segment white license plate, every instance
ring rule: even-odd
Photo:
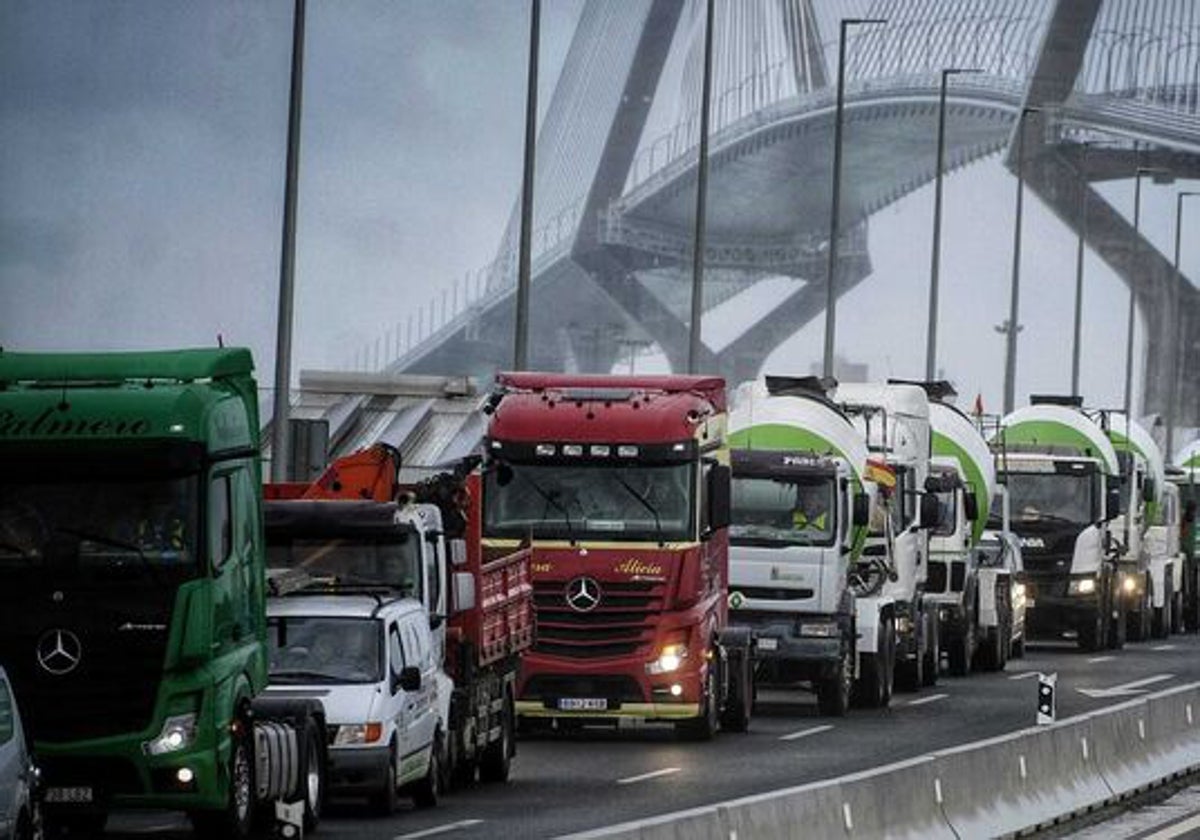
[[[558,708],[563,711],[605,711],[608,707],[606,698],[560,698],[558,702]]]
[[[757,639],[757,645],[760,650],[767,651],[774,651],[778,649],[778,639],[771,637],[761,637]]]
[[[1025,604],[1026,608],[1029,609],[1035,607],[1036,601],[1032,598],[1027,598]]]
[[[93,802],[93,789],[89,787],[50,787],[45,790],[44,801],[51,803],[61,803],[80,804]]]

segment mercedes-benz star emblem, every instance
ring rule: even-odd
[[[594,579],[587,577],[580,577],[573,580],[567,585],[565,597],[568,605],[573,609],[579,612],[589,612],[599,605],[601,598],[599,585]]]
[[[79,664],[82,658],[82,646],[78,637],[70,631],[62,629],[52,629],[42,634],[36,645],[37,660],[42,669],[55,676],[61,676],[72,672]]]

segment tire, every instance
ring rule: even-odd
[[[927,644],[922,677],[922,685],[928,687],[936,686],[940,675],[940,619],[936,612],[927,614],[930,625],[927,634]]]
[[[854,680],[853,650],[847,645],[841,660],[835,667],[832,676],[817,682],[817,700],[819,713],[824,716],[837,717],[844,717],[849,709]]]
[[[42,840],[42,827],[40,817],[34,804],[34,811],[24,810],[19,814],[13,836],[14,840]]]
[[[445,740],[440,730],[436,730],[431,748],[429,764],[425,776],[412,786],[412,799],[415,806],[421,809],[429,809],[437,806],[441,792],[442,765],[445,759]]]
[[[1025,657],[1025,639],[1023,635],[1019,639],[1012,641],[1011,654],[1010,658],[1015,659],[1019,659]]]
[[[256,788],[254,777],[254,762],[250,747],[249,726],[243,722],[233,737],[230,759],[228,801],[224,809],[216,811],[195,811],[189,815],[198,836],[219,840],[230,838],[245,838],[251,835],[254,821]]]
[[[926,652],[928,648],[928,639],[927,643],[926,650],[921,650],[918,642],[918,649],[912,660],[908,660],[902,663],[895,663],[893,656],[894,682],[894,690],[906,692],[918,692],[925,681],[925,666]]]
[[[1121,649],[1125,646],[1128,628],[1127,612],[1124,601],[1118,596],[1113,611],[1117,615],[1110,620],[1107,629],[1107,648],[1115,650]]]
[[[1183,597],[1181,592],[1175,592],[1172,604],[1171,617],[1171,633],[1177,635],[1183,633]]]
[[[304,736],[306,740],[305,756],[307,761],[304,777],[304,830],[306,834],[315,832],[320,821],[325,799],[326,757],[320,728],[314,718],[310,717],[306,720]]]
[[[955,628],[948,653],[949,670],[951,675],[961,677],[969,675],[976,650],[976,645],[974,637],[975,629],[969,615],[964,615],[963,620],[963,626]],[[991,655],[991,642],[990,638],[985,638],[985,643],[980,649],[981,658],[987,660]],[[992,635],[989,629],[988,637]]]
[[[753,702],[753,667],[751,663],[748,649],[741,649],[735,657],[731,656],[726,662],[737,661],[739,672],[734,679],[734,674],[727,674],[726,683],[728,695],[720,714],[720,727],[722,731],[741,733],[748,732]]]
[[[1147,584],[1143,589],[1142,596],[1137,610],[1127,612],[1126,629],[1126,637],[1129,641],[1138,642],[1147,640],[1150,636],[1151,624],[1151,588]]]
[[[74,836],[89,838],[102,834],[107,821],[107,813],[56,813],[52,811],[45,815],[45,833],[53,837],[63,833]]]
[[[890,703],[895,672],[894,667],[895,646],[893,626],[890,619],[885,619],[880,627],[876,653],[860,653],[860,678],[854,685],[851,698],[855,706],[870,708],[886,708]]]
[[[1097,610],[1090,624],[1079,629],[1077,640],[1078,648],[1084,652],[1094,652],[1106,647],[1106,643],[1110,643],[1114,635],[1112,628],[1114,620],[1107,614],[1102,604]],[[1021,648],[1022,656],[1024,652],[1024,641],[1022,638]],[[1106,636],[1106,627],[1110,630]]]
[[[393,815],[399,806],[399,801],[396,765],[395,743],[390,748],[388,761],[383,780],[379,788],[368,797],[368,806],[373,813],[381,817],[389,817]]]
[[[511,698],[506,694],[501,720],[501,734],[499,739],[491,743],[484,749],[479,764],[479,776],[481,781],[500,783],[507,782],[510,774],[511,758],[513,753],[514,709]]]
[[[706,672],[702,702],[701,715],[693,720],[682,721],[675,724],[675,729],[677,736],[683,739],[693,741],[710,741],[714,736],[719,724],[715,689],[716,681],[713,674],[714,669],[711,663]]]

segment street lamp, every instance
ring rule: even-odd
[[[1173,454],[1175,415],[1182,361],[1186,359],[1184,345],[1181,339],[1182,318],[1180,297],[1183,278],[1180,270],[1182,215],[1184,198],[1200,196],[1200,192],[1191,191],[1177,193],[1177,207],[1175,227],[1174,266],[1175,281],[1171,291],[1171,308],[1172,314],[1170,342],[1168,346],[1174,346],[1176,351],[1172,353],[1166,414],[1166,455],[1169,460]]]
[[[1004,413],[1008,414],[1013,410],[1015,398],[1015,375],[1016,369],[1019,302],[1019,290],[1024,177],[1024,149],[1025,117],[1031,113],[1041,113],[1041,108],[1023,107],[1017,121],[1017,182],[1012,274],[1010,296],[1010,314],[1007,322],[1006,339],[1006,358],[1004,388]]]
[[[695,229],[693,241],[693,281],[691,293],[691,312],[688,359],[688,373],[697,374],[702,344],[703,286],[708,170],[709,131],[713,52],[714,0],[707,0],[702,84],[699,145],[698,154]]]
[[[1161,168],[1137,167],[1135,174],[1133,249],[1133,259],[1131,269],[1130,296],[1128,310],[1125,377],[1124,390],[1124,410],[1126,417],[1131,417],[1132,396],[1133,344],[1136,308],[1136,274],[1140,260],[1140,239],[1141,180],[1143,175],[1150,174],[1159,176],[1170,175],[1169,171]]]
[[[945,149],[945,132],[947,89],[948,77],[952,75],[982,72],[977,69],[955,68],[946,68],[941,71],[937,139],[935,191],[929,306],[926,363],[926,381],[932,381],[935,377],[937,330],[938,298],[942,204],[942,195]]]
[[[531,283],[533,208],[534,194],[537,116],[538,66],[540,47],[540,28],[541,0],[532,0],[530,14],[530,35],[527,80],[520,224],[518,255],[513,370],[524,371],[528,364],[528,329]]]
[[[844,108],[845,62],[847,33],[849,26],[881,24],[887,23],[886,19],[844,18],[840,22],[838,71],[834,136],[834,146],[830,232],[828,255],[823,372],[824,377],[831,378],[833,374],[836,316],[836,273],[839,231],[842,143]]]

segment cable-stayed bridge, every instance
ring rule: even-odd
[[[1015,172],[1015,130],[1023,107],[1040,109],[1026,116],[1024,171],[1028,186],[1134,289],[1148,344],[1142,410],[1160,412],[1165,404],[1173,324],[1171,259],[1144,239],[1136,245],[1132,224],[1094,189],[1100,181],[1132,178],[1139,167],[1165,168],[1180,178],[1200,175],[1200,12],[1190,0],[849,0],[717,0],[704,304],[707,310],[767,278],[794,278],[770,312],[725,346],[706,350],[701,367],[738,379],[755,375],[771,351],[824,310],[839,17],[885,18],[887,25],[857,28],[848,41],[842,231],[835,285],[839,294],[873,277],[868,248],[869,216],[933,180],[940,71],[949,66],[979,71],[955,77],[947,95],[947,163],[957,169],[998,153]],[[633,347],[656,342],[677,371],[686,360],[704,4],[679,0],[588,0],[537,138],[531,361],[533,367],[607,371]],[[493,264],[440,296],[376,355],[378,365],[395,371],[487,375],[510,362],[519,211],[515,207]],[[1200,394],[1200,301],[1191,283],[1183,283],[1180,308],[1187,351],[1181,409],[1192,423]],[[1046,279],[1025,268],[1026,301]]]

